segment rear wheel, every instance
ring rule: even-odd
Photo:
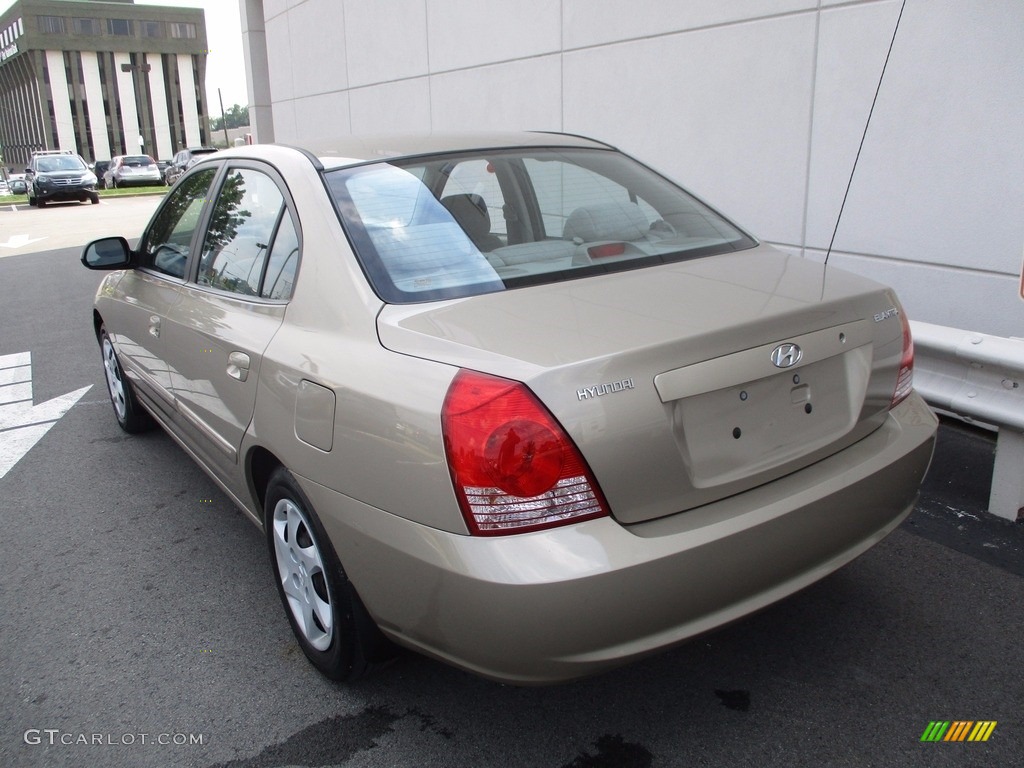
[[[311,505],[290,473],[281,466],[270,477],[265,500],[265,528],[275,582],[297,641],[307,657],[326,677],[336,680],[355,680],[393,656],[393,649],[373,622],[344,571],[329,539]]]
[[[136,433],[144,431],[152,427],[154,423],[151,416],[141,407],[129,381],[125,378],[116,353],[104,326],[100,328],[100,343],[108,391],[118,424],[125,432]]]

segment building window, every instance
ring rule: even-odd
[[[65,34],[65,22],[63,17],[53,16],[38,16],[39,31],[44,34]]]
[[[110,35],[121,36],[134,36],[133,21],[126,19],[107,19],[107,30]]]
[[[99,21],[98,19],[84,18],[75,18],[73,22],[75,34],[81,35],[100,36],[102,33]]]
[[[141,36],[145,38],[164,38],[164,32],[163,23],[159,21],[139,21]]]
[[[198,36],[195,23],[179,22],[170,22],[171,38],[182,39],[194,39]]]

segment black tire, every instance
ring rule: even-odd
[[[115,415],[119,425],[126,433],[135,434],[151,429],[155,424],[150,414],[140,405],[129,380],[124,375],[118,358],[104,326],[101,325],[99,339],[104,366],[108,392]]]
[[[38,208],[42,208],[46,207],[47,203],[47,201],[46,200],[37,198],[37,200],[36,204]]]
[[[394,657],[394,648],[376,626],[345,573],[330,541],[310,503],[290,473],[279,466],[271,475],[265,496],[264,522],[273,576],[289,622],[299,645],[312,664],[329,679],[340,681],[357,680]],[[308,619],[296,617],[318,601],[321,611],[330,616],[330,628],[310,607]],[[304,568],[293,567],[282,577],[281,564],[287,567],[301,564]],[[290,598],[285,589],[285,578],[293,590]]]
[[[94,205],[99,204],[100,201],[99,196],[96,192],[91,192],[89,195],[90,202]]]
[[[32,207],[38,206],[37,205],[37,198],[29,194],[28,197],[28,205]]]

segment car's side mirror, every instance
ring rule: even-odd
[[[127,268],[131,266],[132,251],[126,239],[122,237],[107,237],[92,242],[85,247],[81,260],[85,267],[96,270],[110,270]]]

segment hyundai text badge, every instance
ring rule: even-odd
[[[798,364],[801,360],[803,355],[802,351],[798,345],[789,343],[778,345],[771,353],[771,361],[776,367],[783,368],[788,368]]]

